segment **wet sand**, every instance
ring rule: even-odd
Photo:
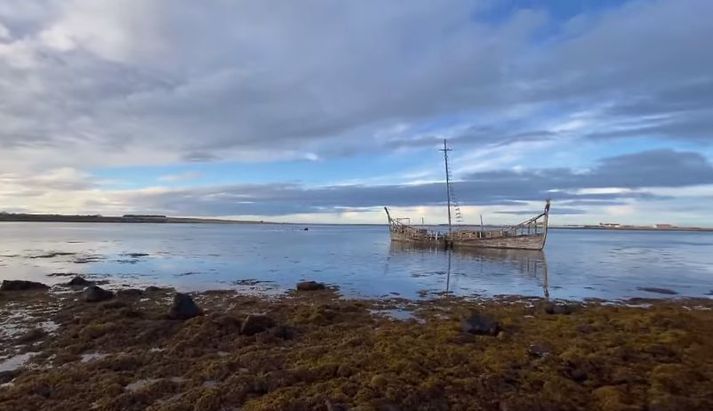
[[[191,294],[204,313],[191,319],[176,320],[166,317],[175,292],[167,289],[126,293],[96,304],[83,301],[81,288],[54,287],[49,291],[13,291],[0,294],[0,410],[56,409],[149,410],[519,410],[713,410],[713,301],[682,299],[612,303],[600,301],[555,304],[541,299],[508,298],[473,300],[444,296],[428,300],[353,300],[340,297],[334,290],[307,291],[269,298],[220,291]],[[253,315],[254,329],[244,327],[248,315]]]

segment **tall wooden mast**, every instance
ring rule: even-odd
[[[448,229],[449,235],[452,231],[451,210],[451,204],[450,181],[450,177],[448,161],[448,152],[452,150],[447,147],[447,141],[445,138],[443,141],[443,149],[439,150],[444,152],[444,156],[446,176],[447,200],[448,210],[447,208],[448,214]]]

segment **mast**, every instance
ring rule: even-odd
[[[443,151],[444,155],[445,166],[446,176],[447,200],[448,207],[447,212],[448,210],[448,229],[449,235],[452,231],[451,212],[451,203],[450,182],[448,160],[448,152],[452,150],[447,147],[447,141],[445,138],[443,141],[443,149],[438,151]]]

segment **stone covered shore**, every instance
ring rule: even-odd
[[[169,289],[124,290],[108,292],[74,278],[74,283],[49,289],[29,284],[4,284],[0,296],[0,410],[145,410],[564,410],[713,410],[713,300],[681,300],[570,303],[521,298],[467,299],[444,296],[425,301],[342,299],[335,290],[309,283],[283,296],[269,298],[219,291],[180,295]]]

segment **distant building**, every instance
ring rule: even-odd
[[[618,223],[599,223],[600,228],[601,227],[608,228],[620,228],[622,225]]]
[[[163,220],[167,219],[167,216],[163,215],[154,215],[132,214],[127,214],[122,216],[122,218],[129,219],[140,219],[147,220],[145,219],[156,220]]]

